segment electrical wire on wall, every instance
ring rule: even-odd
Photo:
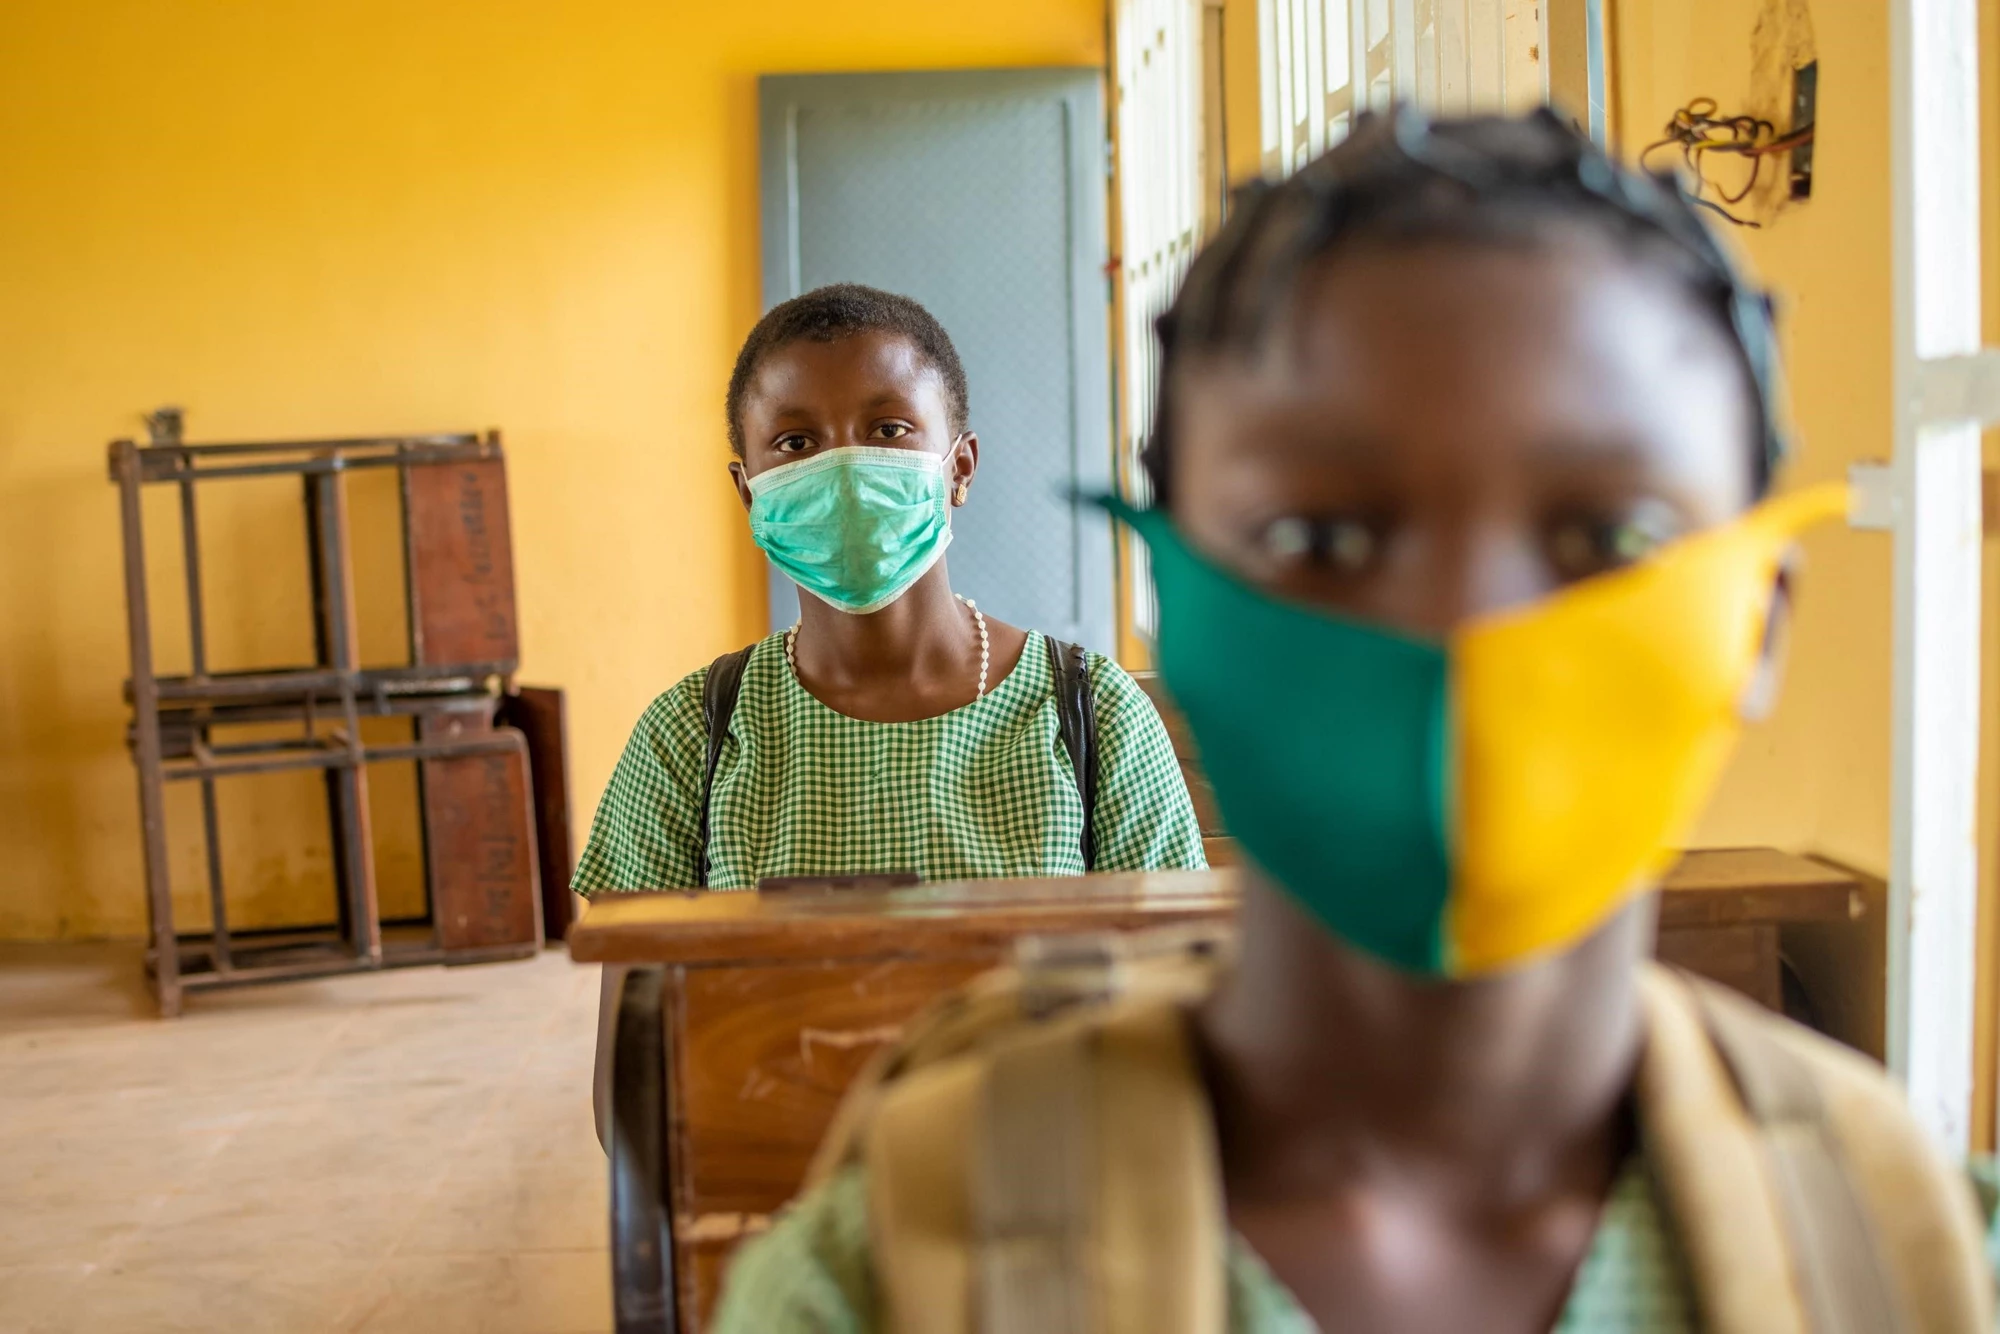
[[[1759,184],[1765,159],[1811,144],[1815,129],[1809,124],[1781,136],[1770,121],[1746,114],[1723,116],[1715,99],[1699,96],[1675,112],[1661,139],[1647,146],[1640,154],[1641,165],[1652,170],[1654,153],[1677,147],[1692,179],[1693,201],[1737,226],[1756,228],[1762,224],[1730,211],[1749,197]],[[1733,192],[1708,178],[1705,161],[1712,154],[1748,160],[1748,178]],[[1712,189],[1716,198],[1707,197]]]

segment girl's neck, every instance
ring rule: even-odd
[[[1422,1183],[1472,1206],[1510,1207],[1548,1190],[1600,1179],[1607,1190],[1629,1135],[1623,1111],[1643,1040],[1634,972],[1651,939],[1651,901],[1636,903],[1572,952],[1518,973],[1471,983],[1433,983],[1400,973],[1336,941],[1287,896],[1251,879],[1242,906],[1239,962],[1230,981],[1198,1016],[1197,1027],[1217,1112],[1226,1176],[1234,1193],[1303,1194],[1362,1186],[1379,1176]]]
[[[968,656],[976,663],[978,635],[971,612],[952,592],[944,559],[940,560],[896,601],[875,612],[860,616],[840,611],[808,594],[800,594],[800,622],[795,647],[799,675],[818,689],[841,691],[890,684],[956,679],[964,675]]]

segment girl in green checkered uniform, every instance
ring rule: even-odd
[[[736,891],[773,877],[909,872],[930,879],[1078,874],[1085,871],[1084,806],[1059,727],[1053,672],[1042,636],[998,622],[952,591],[943,554],[950,541],[950,510],[969,502],[979,458],[979,438],[967,428],[966,377],[947,334],[917,302],[868,288],[841,284],[780,304],[755,327],[740,353],[727,395],[734,479],[760,547],[802,588],[800,622],[752,648],[713,779],[706,846],[701,837],[707,741],[702,702],[707,670],[694,672],[658,698],[640,719],[603,796],[572,886],[581,893],[695,886]],[[1168,735],[1148,699],[1118,666],[1093,654],[1086,660],[1099,737],[1092,870],[1132,871],[1205,866],[1199,830]],[[1024,556],[1038,538],[1020,534]]]

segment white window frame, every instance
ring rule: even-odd
[[[1885,471],[1862,470],[1860,492],[1886,491],[1887,505],[1862,504],[1860,510],[1887,510],[1894,533],[1891,831],[1888,940],[1887,1055],[1918,1117],[1949,1151],[1964,1152],[1970,1143],[1976,993],[1977,853],[1982,546],[1980,427],[2000,421],[2000,351],[1982,348],[1977,0],[1890,0],[1895,454]]]

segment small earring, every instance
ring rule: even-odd
[[[968,482],[960,481],[955,488],[953,495],[954,504],[962,506],[966,503],[969,487]]]

